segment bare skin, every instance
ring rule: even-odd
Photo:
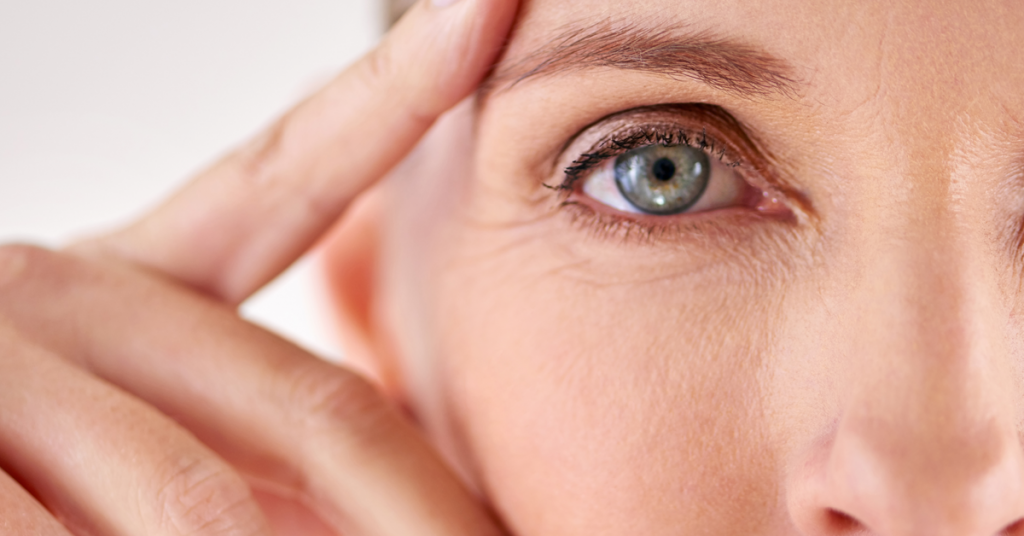
[[[1009,2],[620,1],[462,0],[445,9],[420,4],[376,52],[286,117],[272,132],[215,166],[157,211],[122,231],[58,253],[11,245],[0,250],[0,526],[9,533],[170,534],[516,534],[520,535],[843,534],[983,536],[1024,533],[1024,339],[1019,318],[1024,185],[1021,180],[1024,12]],[[327,238],[327,262],[350,365],[373,379],[331,366],[238,319],[233,307],[314,243],[344,211],[346,217]],[[693,203],[672,214],[643,213],[623,195],[617,159],[653,146],[707,156],[710,181]],[[375,182],[411,149],[439,115],[459,102],[384,182]],[[515,15],[506,50],[496,56]]]
[[[394,392],[402,394],[454,465],[485,494],[515,534],[782,534],[986,535],[1024,532],[1024,472],[1020,238],[1024,203],[1020,158],[1024,131],[1024,69],[1019,62],[1024,14],[1015,4],[995,2],[681,2],[670,0],[564,2],[537,0],[525,3],[488,98],[449,116],[351,225],[381,237],[360,253],[341,230],[333,266],[345,331]],[[772,206],[740,202],[701,212],[662,216],[626,213],[574,188],[565,196],[543,186],[562,183],[564,169],[592,147],[577,140],[608,134],[602,119],[619,113],[643,129],[653,121],[628,111],[664,105],[661,121],[711,136],[728,147],[743,179],[780,202]],[[764,74],[767,64],[787,80],[757,88],[730,86],[699,70],[711,53],[733,54]],[[512,83],[517,75],[557,58],[594,29],[603,36],[635,30],[628,41],[579,54],[563,67]],[[675,72],[652,72],[660,54],[649,38],[662,32],[705,55],[676,55]],[[353,265],[378,276],[369,311],[346,303],[357,292],[343,274]],[[736,119],[755,147],[743,148],[740,134],[684,106],[696,102],[716,105]],[[586,64],[616,48],[626,51],[598,66]],[[734,47],[776,60],[752,62]]]
[[[209,169],[153,213],[125,229],[58,253],[15,244],[0,248],[0,522],[3,534],[188,535],[209,534],[502,535],[493,517],[450,471],[398,409],[361,376],[321,361],[293,345],[239,319],[233,308],[299,256],[345,211],[351,200],[401,158],[439,115],[474,89],[498,52],[517,6],[505,0],[471,0],[443,8],[426,3],[417,6],[379,47],[280,120],[270,131]]]

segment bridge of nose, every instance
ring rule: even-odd
[[[886,88],[849,118],[869,118],[880,142],[864,149],[864,166],[841,178],[845,205],[822,217],[830,254],[809,283],[802,282],[793,294],[780,359],[772,381],[808,386],[805,392],[775,400],[777,411],[788,412],[786,405],[806,406],[789,430],[799,430],[805,441],[792,460],[789,488],[794,519],[828,534],[827,524],[814,525],[815,512],[839,511],[879,534],[993,534],[1024,516],[1024,458],[1019,437],[1019,367],[1013,363],[1020,337],[1008,321],[1016,298],[1006,285],[1010,255],[998,240],[1000,222],[993,214],[1002,201],[993,194],[1007,181],[1006,168],[990,157],[992,133],[1004,128],[1006,100],[971,69],[985,51],[950,42],[914,42],[919,36],[942,35],[942,31],[897,29],[888,37],[899,44],[878,69]],[[922,18],[921,26],[956,25],[938,15]],[[973,24],[968,32],[982,30],[983,24]]]
[[[879,183],[857,185],[866,191],[857,207],[865,216],[844,231],[840,253],[815,292],[800,308],[828,320],[801,349],[797,361],[819,365],[814,382],[829,384],[829,389],[817,392],[825,409],[802,457],[797,486],[816,498],[798,507],[819,512],[840,512],[878,534],[991,535],[1024,516],[1024,461],[1019,436],[1013,355],[1007,319],[1014,304],[997,272],[1006,259],[974,212],[976,193],[957,184],[968,180],[955,165],[953,145],[939,155],[936,142],[928,155],[912,150],[918,156],[890,176],[871,178]]]

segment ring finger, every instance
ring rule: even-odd
[[[245,481],[227,465],[177,424],[134,398],[76,368],[51,353],[28,342],[9,329],[0,327],[0,420],[0,465],[33,492],[45,506],[74,529],[90,534],[115,535],[193,535],[218,534],[261,535],[271,532]],[[15,492],[0,490],[0,494],[10,494],[18,500]]]

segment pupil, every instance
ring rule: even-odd
[[[656,161],[655,161],[652,167],[652,172],[655,178],[660,181],[665,182],[669,181],[675,175],[676,167],[674,163],[668,158],[662,158]]]

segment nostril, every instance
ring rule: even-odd
[[[1013,522],[1008,525],[997,533],[997,536],[1024,536],[1024,518],[1020,518]]]
[[[827,534],[832,535],[848,535],[866,533],[867,529],[862,523],[853,517],[841,511],[829,508],[825,513],[826,519]]]

